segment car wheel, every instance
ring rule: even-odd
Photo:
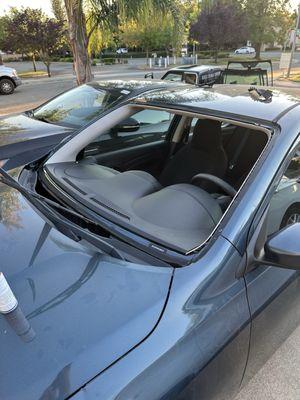
[[[12,94],[14,91],[15,87],[13,83],[10,79],[1,79],[0,82],[0,93],[6,95]]]
[[[280,229],[281,229],[289,225],[291,225],[295,223],[300,223],[300,205],[293,205],[288,209],[283,217],[281,222]]]

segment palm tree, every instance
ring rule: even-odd
[[[86,19],[83,7],[83,0],[64,0],[67,14],[68,23],[69,37],[74,59],[74,67],[78,85],[90,81],[93,79],[90,60],[88,53],[88,45],[91,34],[98,26],[110,25],[110,27],[118,25],[120,18],[134,18],[144,5],[149,6],[150,1],[153,7],[162,11],[170,11],[174,18],[180,22],[178,18],[179,12],[178,13],[180,0],[89,0],[89,4],[91,8],[88,15],[93,19],[93,23],[90,33],[87,32]]]
[[[85,15],[83,9],[83,0],[64,0],[67,14],[68,23],[69,39],[73,54],[74,62],[74,67],[78,86],[79,85],[92,80],[92,74],[90,61],[89,56],[87,50],[88,44],[88,40]]]

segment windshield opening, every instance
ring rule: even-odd
[[[138,242],[148,240],[147,251],[159,251],[151,247],[151,243],[159,249],[163,248],[183,254],[188,254],[208,240],[222,219],[233,199],[255,164],[268,141],[268,136],[264,131],[198,116],[187,115],[165,109],[128,105],[110,113],[109,124],[106,126],[106,117],[102,118],[96,135],[96,127],[92,130],[91,126],[71,140],[81,143],[72,161],[68,152],[61,149],[61,157],[56,156],[55,162],[48,161],[39,174],[44,186],[67,204],[76,204],[76,209],[85,216],[95,218],[109,230],[114,227]],[[113,122],[115,111],[120,119],[118,123]],[[209,177],[200,175],[208,172]],[[124,112],[124,118],[119,117]]]

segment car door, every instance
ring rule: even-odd
[[[300,173],[300,159],[299,155],[300,145],[294,148],[293,157],[289,161],[288,167],[282,171],[280,181],[273,193],[271,199],[267,204],[263,216],[259,214],[254,224],[255,228],[248,247],[248,263],[245,277],[252,320],[250,350],[244,383],[251,378],[298,325],[300,321],[300,278],[299,271],[289,269],[267,266],[261,262],[255,265],[250,261],[255,253],[254,249],[260,250],[269,236],[289,224],[300,221],[300,189],[299,185]]]
[[[174,115],[162,110],[153,110],[147,109],[138,112],[132,116],[131,121],[136,121],[138,127],[129,132],[119,128],[122,124],[120,124],[88,145],[84,152],[85,157],[91,156],[96,160],[98,164],[105,165],[121,171],[132,169],[140,169],[148,172],[154,175],[158,174],[164,164],[169,148],[168,134],[172,128],[172,124]]]

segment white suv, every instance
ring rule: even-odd
[[[238,54],[255,54],[255,49],[253,47],[247,46],[243,46],[245,47],[242,47],[234,51],[236,52],[233,53]]]
[[[22,81],[21,80],[18,76],[16,70],[12,68],[4,66],[5,65],[0,65],[0,94],[6,94],[4,95],[12,94],[17,86],[21,85]]]

